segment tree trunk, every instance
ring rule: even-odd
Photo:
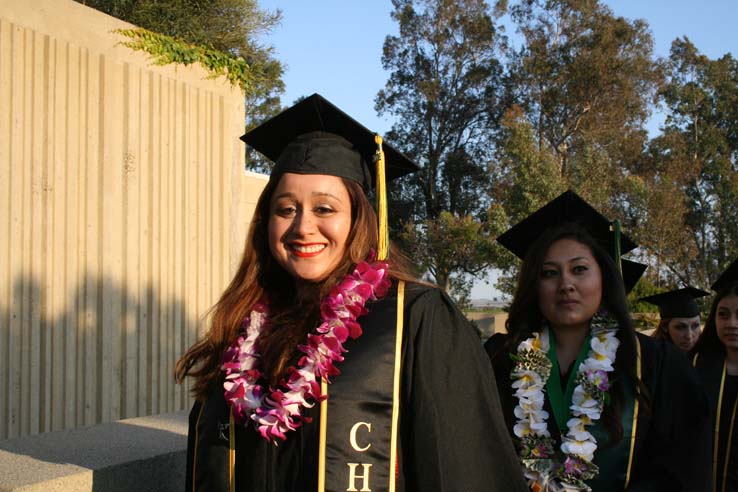
[[[448,292],[450,288],[450,272],[444,271],[440,272],[437,272],[435,276],[436,283],[445,291]]]

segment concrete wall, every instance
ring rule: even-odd
[[[0,441],[0,492],[179,492],[185,487],[187,412],[183,412],[131,419],[82,428]]]
[[[477,327],[480,331],[480,336],[482,341],[486,341],[491,336],[496,333],[507,333],[505,324],[509,315],[505,312],[493,313],[475,312],[467,312],[465,314],[468,319],[474,322]]]
[[[153,66],[147,55],[119,45],[122,38],[112,30],[133,27],[70,0],[0,0],[0,234],[5,240],[0,243],[0,439],[178,410],[191,405],[186,389],[172,383],[173,363],[202,331],[201,317],[219,296],[240,255],[249,216],[266,178],[244,175],[241,135],[244,121],[244,96],[223,79],[211,80],[201,67]]]

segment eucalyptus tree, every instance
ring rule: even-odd
[[[492,143],[502,111],[501,96],[503,67],[498,57],[503,38],[488,4],[481,0],[393,0],[392,18],[398,23],[399,35],[386,37],[382,57],[383,66],[390,74],[385,86],[376,97],[376,108],[380,113],[395,116],[395,123],[387,136],[403,151],[422,166],[422,170],[406,180],[402,189],[393,196],[395,207],[407,211],[401,237],[415,260],[442,286],[455,288],[457,295],[469,290],[466,275],[479,275],[494,262],[493,224],[487,220],[489,203],[487,198],[488,170],[493,148]]]

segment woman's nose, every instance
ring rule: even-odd
[[[301,236],[305,236],[311,234],[315,230],[315,226],[314,219],[310,213],[303,212],[299,212],[295,217],[293,225],[293,231],[297,234]]]
[[[560,277],[559,289],[566,292],[574,289],[573,281],[573,277],[567,273],[562,273]]]

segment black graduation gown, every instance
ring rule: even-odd
[[[725,357],[721,354],[697,354],[693,360],[699,377],[703,384],[707,393],[711,414],[711,428],[718,440],[714,445],[711,453],[712,459],[711,472],[713,476],[714,490],[718,492],[738,492],[738,428],[735,424],[736,415],[738,411],[738,376],[731,376],[725,373]]]
[[[709,470],[711,439],[709,425],[709,410],[705,394],[687,358],[668,343],[638,334],[642,354],[642,379],[651,396],[651,410],[650,414],[641,405],[639,409],[635,433],[635,443],[628,492],[647,491],[698,492],[711,490]],[[506,422],[511,436],[515,421],[513,411],[517,403],[511,384],[510,374],[513,364],[508,354],[501,352],[508,335],[496,334],[485,343],[485,348],[492,361]],[[604,490],[623,490],[621,483],[625,469],[620,477],[600,476],[601,487],[593,486],[593,492]],[[549,412],[548,427],[558,450],[561,440],[561,431],[557,428],[547,393],[544,408]],[[602,447],[598,446],[595,456],[596,461]],[[629,439],[631,435],[625,435],[623,439]]]
[[[453,491],[466,492],[527,491],[501,412],[493,374],[476,332],[445,294],[437,289],[408,283],[405,290],[404,331],[402,347],[397,491]],[[317,485],[319,411],[317,405],[306,413],[314,419],[289,434],[286,440],[277,446],[268,443],[251,427],[236,426],[235,491],[284,492],[316,491]],[[190,416],[186,491],[228,491],[228,407],[224,400],[222,388],[216,387],[205,401],[195,403]],[[334,399],[345,395],[336,393],[339,381],[343,384],[341,393],[361,390],[366,401],[359,404],[370,405],[376,398],[371,393],[372,364],[361,358],[371,330],[395,330],[397,290],[394,286],[384,299],[367,305],[370,313],[358,319],[365,335],[345,344],[348,351],[338,367],[342,372],[329,387],[329,393]],[[371,491],[387,490],[386,484],[373,481]],[[328,429],[332,425],[329,410]]]

